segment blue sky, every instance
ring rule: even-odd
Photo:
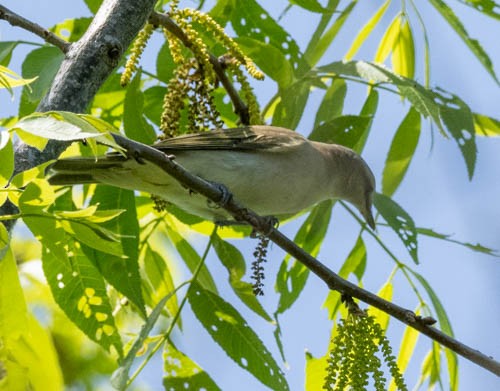
[[[415,158],[409,170],[405,181],[393,198],[413,216],[417,226],[432,228],[439,232],[453,234],[453,238],[500,249],[500,139],[477,138],[478,154],[476,170],[472,181],[468,180],[463,160],[454,141],[444,139],[435,132],[432,140],[429,122],[423,122],[422,134]],[[500,259],[476,253],[459,246],[429,239],[419,238],[420,264],[416,270],[425,276],[439,295],[450,317],[457,339],[489,355],[500,358],[500,339],[497,334],[500,324]],[[477,112],[499,118],[500,89],[455,34],[431,8],[427,2],[417,2],[428,27],[431,46],[431,71],[432,83],[459,95]],[[320,280],[311,276],[304,292],[297,304],[281,318],[290,369],[286,370],[293,391],[302,389],[304,349],[317,356],[324,353],[331,325],[321,307],[327,291]],[[178,340],[179,345],[205,368],[223,389],[257,390],[263,387],[250,376],[236,368],[187,311],[184,321],[184,336]],[[382,95],[381,102],[364,155],[379,182],[392,135],[409,107],[394,96]],[[65,19],[89,14],[80,1],[29,1],[7,0],[3,5],[44,26],[50,26]],[[330,229],[319,258],[336,271],[349,251],[359,230],[357,223],[340,208],[336,206]],[[500,24],[456,2],[449,2],[463,21],[471,36],[478,39],[490,56],[499,75],[500,53],[498,47]],[[325,63],[342,58],[360,26],[383,2],[374,0],[369,6],[360,3],[326,58]],[[391,272],[393,264],[367,234],[365,238],[369,251],[364,286],[371,291],[378,291]],[[460,390],[494,390],[498,388],[498,378],[474,364],[460,358]],[[307,42],[317,17],[295,8],[281,21],[303,49]],[[271,312],[276,306],[276,297],[273,293],[273,280],[283,254],[275,245],[270,254],[266,272],[268,276],[263,304]],[[372,60],[374,51],[373,46],[401,5],[394,1],[375,34],[355,58]],[[430,344],[428,339],[422,335],[408,374],[408,384],[412,387],[419,373],[420,363]],[[402,279],[398,277],[393,301],[412,310],[416,304],[415,297]],[[31,35],[0,22],[0,40],[39,40]],[[402,247],[389,229],[379,227],[379,234],[404,260],[411,262]],[[345,111],[350,114],[359,111],[364,90],[353,86],[354,94],[350,96]],[[272,328],[256,319],[254,327],[266,344],[273,346]],[[18,98],[12,101],[3,91],[0,115],[17,112]],[[255,84],[257,94],[262,104],[273,94],[272,83]],[[403,329],[398,322],[392,320],[389,334],[396,349]],[[237,243],[249,260],[254,243],[248,239]],[[307,134],[314,118],[306,115],[297,130]],[[271,14],[277,18],[286,1],[276,1],[269,6]],[[159,380],[159,368],[154,365],[148,368],[143,377]],[[227,273],[212,261],[213,274],[225,282]],[[19,49],[11,65],[19,73],[23,49]],[[418,52],[417,79],[422,82],[422,51]],[[296,224],[287,224],[281,228],[292,237],[295,232]],[[227,287],[221,291],[234,304],[234,297]],[[321,95],[318,91],[312,93],[311,102],[317,102]],[[152,59],[146,55],[144,64],[151,67]],[[241,311],[252,322],[250,313]]]

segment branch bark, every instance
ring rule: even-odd
[[[301,248],[275,228],[269,219],[258,215],[245,207],[232,197],[229,197],[229,201],[221,205],[225,209],[238,221],[244,221],[266,236],[284,250],[302,263],[325,283],[330,289],[358,299],[381,310],[432,339],[440,344],[493,373],[500,377],[500,362],[499,362],[447,335],[429,324],[429,319],[419,317],[412,311],[385,300],[374,294],[342,278]],[[113,134],[115,141],[129,152],[131,156],[143,158],[157,165],[187,188],[203,195],[215,203],[221,203],[222,199],[227,199],[219,187],[192,174],[163,153],[156,149],[129,139],[117,134]]]
[[[100,87],[116,67],[121,57],[137,34],[146,22],[154,8],[156,0],[105,0],[99,9],[84,36],[78,41],[69,46],[64,60],[54,79],[49,91],[38,106],[37,111],[63,110],[80,113],[85,111]],[[14,175],[58,157],[68,144],[52,140],[47,145],[45,149],[41,151],[22,143],[16,146]],[[0,214],[16,214],[16,207],[10,203],[5,203],[0,209]],[[39,26],[34,23],[16,24],[21,27],[30,26]],[[13,223],[5,224],[9,230],[13,227]],[[1,10],[6,15],[4,6]],[[37,32],[26,28],[30,31]]]
[[[47,30],[41,26],[35,23],[30,21],[19,15],[7,8],[0,4],[0,19],[3,19],[13,26],[16,26],[31,32],[45,40],[46,42],[51,44],[57,47],[64,53],[68,51],[71,44],[62,39],[53,33]]]

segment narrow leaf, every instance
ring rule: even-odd
[[[420,115],[413,107],[409,111],[398,128],[392,142],[386,161],[383,173],[382,184],[382,190],[385,195],[392,196],[399,186],[404,177],[413,157],[419,139],[421,127]]]
[[[345,80],[338,78],[333,79],[331,84],[328,88],[319,107],[315,117],[314,128],[316,128],[326,122],[334,119],[342,114],[345,98],[347,91],[347,86]]]
[[[403,18],[400,22],[397,38],[393,47],[391,62],[392,62],[393,68],[396,73],[413,80],[415,68],[415,49],[413,35],[407,18]]]
[[[500,121],[494,118],[484,115],[476,113],[473,113],[474,126],[476,135],[483,136],[500,136]]]
[[[9,132],[2,131],[0,134],[0,188],[4,188],[10,180],[14,169],[14,152],[12,143]]]
[[[219,296],[201,287],[197,282],[193,282],[188,297],[192,309],[197,318],[212,337],[221,347],[239,366],[248,371],[265,385],[274,390],[289,390],[285,376],[263,343],[242,317],[237,310]]]
[[[357,52],[361,46],[370,35],[379,22],[382,17],[385,13],[387,9],[391,2],[391,0],[386,0],[382,5],[369,20],[362,28],[357,35],[354,40],[344,58],[346,60],[351,60]]]
[[[488,55],[477,40],[470,37],[462,23],[451,8],[442,0],[430,0],[431,3],[455,31],[464,42],[490,75],[499,85],[500,83],[495,73],[493,65]]]

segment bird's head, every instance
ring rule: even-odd
[[[372,212],[373,195],[375,190],[375,179],[371,170],[367,164],[360,156],[350,149],[345,148],[343,163],[340,168],[343,173],[341,183],[338,183],[336,187],[339,192],[339,198],[343,199],[354,205],[359,211],[371,228],[375,230],[375,223]]]

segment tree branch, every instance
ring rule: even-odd
[[[62,39],[55,34],[47,30],[41,26],[35,23],[30,21],[15,13],[2,5],[0,5],[0,19],[3,19],[13,26],[16,26],[33,33],[43,39],[47,42],[59,48],[63,53],[67,53],[71,44]]]
[[[500,376],[500,363],[480,352],[468,346],[449,336],[432,326],[429,318],[421,318],[412,311],[385,300],[370,292],[342,278],[313,257],[276,229],[269,220],[256,214],[242,205],[231,196],[229,201],[222,205],[237,221],[247,222],[304,265],[321,279],[331,289],[358,299],[381,310],[411,327],[458,354],[495,374]],[[215,203],[220,203],[223,198],[222,189],[190,173],[162,152],[154,148],[126,138],[117,134],[113,134],[115,141],[133,156],[145,159],[155,164],[177,180],[187,188],[203,195]]]
[[[221,62],[216,56],[210,53],[210,61],[219,80],[227,92],[233,104],[235,113],[240,117],[240,120],[243,125],[249,125],[249,115],[248,108],[239,95],[232,82],[228,77],[224,70],[223,64]],[[192,43],[180,27],[170,18],[164,14],[153,12],[149,18],[149,22],[154,25],[158,25],[162,26],[179,39],[187,48],[191,49]]]
[[[63,110],[80,113],[85,111],[100,87],[116,67],[123,54],[146,22],[154,7],[156,0],[105,0],[99,9],[89,27],[80,40],[68,46],[65,58],[60,67],[48,92],[38,106],[37,111]],[[22,143],[17,145],[15,156],[15,174],[25,171],[50,160],[58,157],[68,144],[60,141],[50,140],[43,152]],[[16,207],[7,201],[0,209],[0,214],[11,214],[16,213]],[[6,224],[8,229],[12,229],[13,223]],[[36,25],[27,20],[25,25]],[[2,6],[3,16],[6,9]]]

